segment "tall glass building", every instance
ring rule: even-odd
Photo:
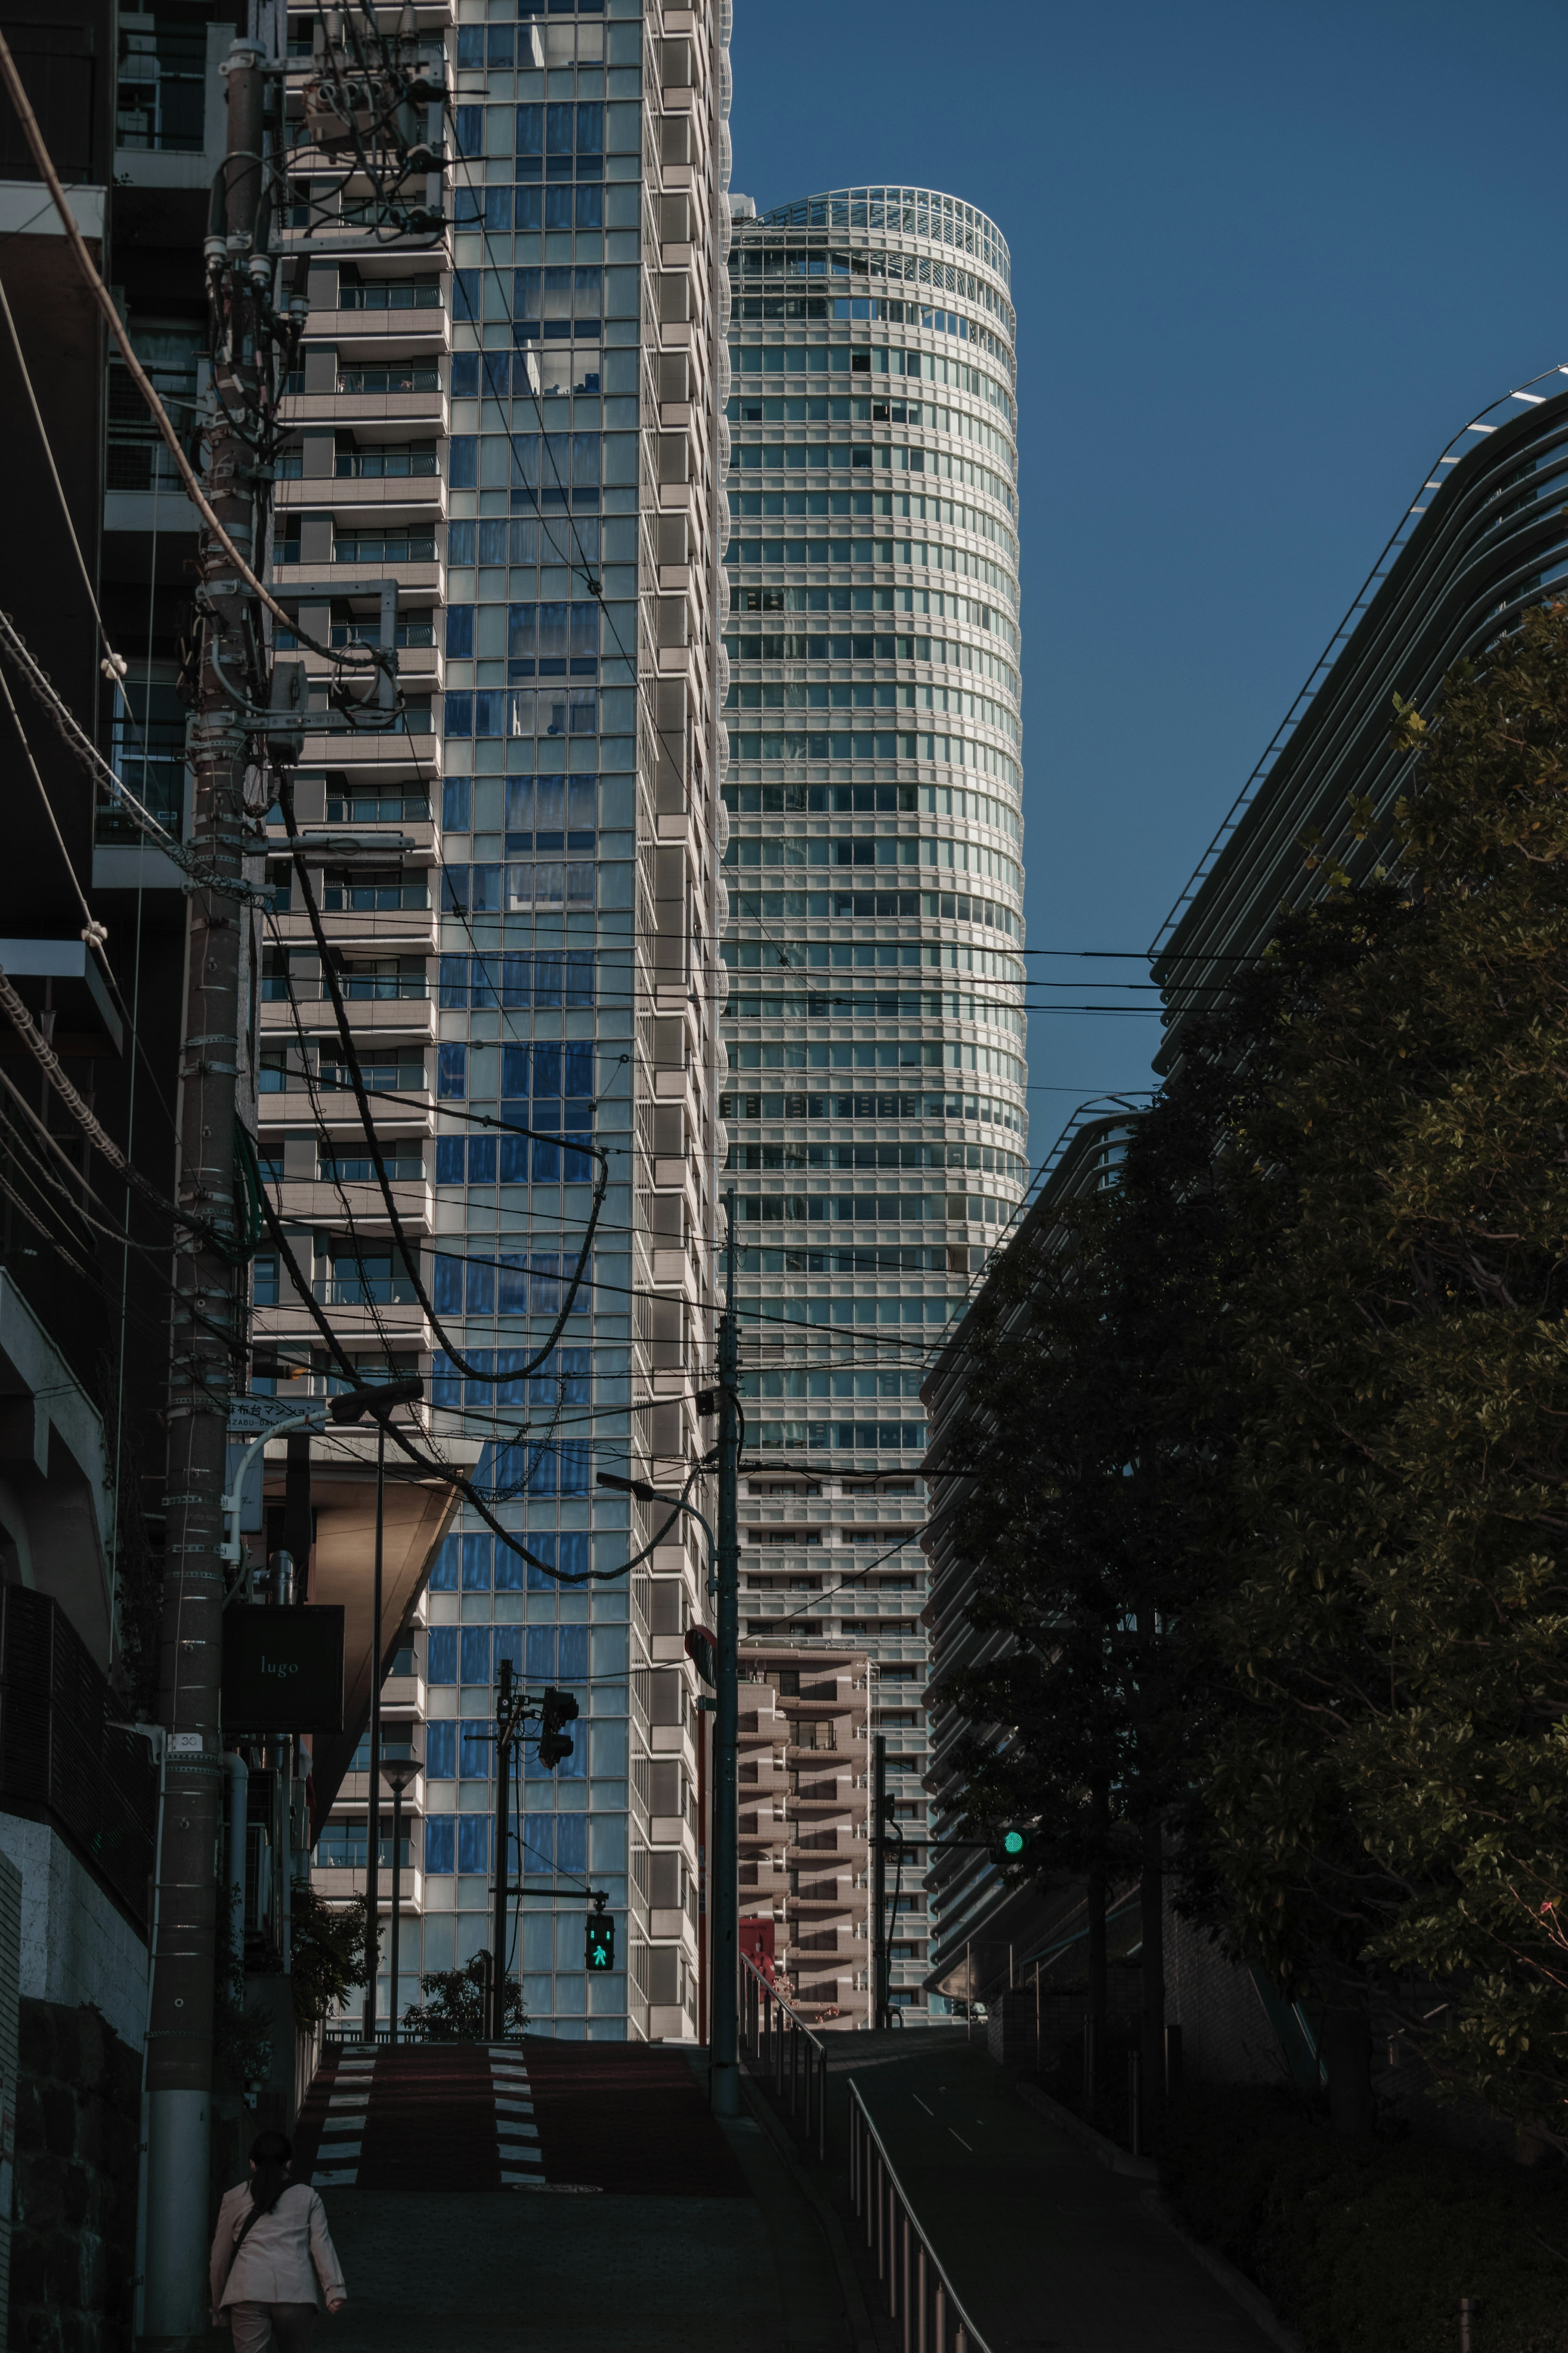
[[[572,1759],[552,1776],[530,1753],[510,1840],[523,1890],[510,1955],[534,2031],[602,2038],[694,2035],[699,2022],[699,1731],[682,1631],[708,1612],[697,1557],[679,1540],[616,1576],[651,1533],[644,1506],[596,1489],[598,1468],[677,1482],[706,1440],[695,1398],[711,1366],[719,921],[720,394],[728,301],[729,0],[660,9],[627,0],[412,1],[391,37],[450,94],[445,229],[388,242],[377,189],[344,168],[330,13],[289,8],[290,240],[308,274],[310,320],[289,400],[271,579],[317,644],[377,643],[394,584],[403,718],[375,732],[328,700],[329,664],[307,651],[313,707],[295,794],[307,857],[367,1083],[384,1092],[376,1118],[405,1232],[418,1240],[431,1317],[392,1246],[308,921],[281,858],[261,987],[263,1167],[316,1296],[366,1379],[416,1367],[427,1381],[426,1444],[467,1470],[532,1567],[466,1505],[428,1565],[395,1496],[388,1577],[412,1606],[389,1632],[387,1753],[415,1754],[398,1986],[381,1983],[380,2015],[418,1998],[418,1978],[489,1948],[497,1851],[492,1726],[499,1672],[571,1689],[582,1708]],[[358,1733],[369,1705],[366,1612],[346,1736],[316,1746],[317,1884],[331,1897],[362,1890],[374,1810]],[[266,1255],[257,1261],[256,1386],[333,1378],[305,1309]],[[364,1446],[349,1433],[315,1440],[316,1573],[344,1489],[356,1591],[367,1579]],[[543,1355],[586,1236],[594,1165],[581,1145],[609,1154],[610,1184],[586,1278],[555,1346]],[[588,1889],[605,1891],[618,1931],[616,1971],[584,1975]],[[389,1900],[390,1807],[383,1798],[381,1902]]]
[[[973,207],[929,190],[871,187],[815,195],[756,216],[748,199],[731,198],[728,598],[727,1077],[721,1100],[739,1226],[748,1455],[742,1564],[742,1627],[754,1639],[849,1639],[869,1651],[906,1861],[892,1941],[894,2001],[919,2009],[930,1955],[923,1900],[926,1742],[921,1377],[929,1353],[1026,1184],[1016,380],[1008,249],[998,229]],[[808,1971],[805,1912],[791,1947]]]

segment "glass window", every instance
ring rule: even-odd
[[[453,1779],[456,1775],[456,1725],[448,1720],[430,1723],[426,1726],[426,1775],[430,1779]]]
[[[454,1684],[458,1679],[458,1629],[451,1627],[439,1627],[429,1630],[426,1650],[426,1682],[431,1684]]]
[[[431,1591],[454,1591],[458,1589],[459,1538],[454,1534],[446,1537],[438,1547],[432,1565],[428,1582]]]
[[[491,1630],[488,1627],[465,1627],[461,1629],[461,1679],[464,1683],[488,1685],[490,1680],[490,1655]]]
[[[458,1870],[462,1873],[483,1874],[489,1870],[489,1824],[488,1817],[483,1815],[465,1815],[458,1817]]]
[[[450,1874],[454,1869],[454,1841],[455,1818],[449,1814],[426,1816],[424,1869],[427,1874],[437,1875]]]
[[[493,1540],[489,1533],[464,1535],[461,1539],[462,1557],[462,1583],[464,1591],[489,1590],[491,1580],[491,1557]],[[468,1673],[465,1653],[464,1681],[488,1680],[488,1667],[482,1675],[473,1676]]]

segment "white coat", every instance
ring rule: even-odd
[[[214,2310],[236,2303],[321,2305],[316,2280],[327,2299],[346,2296],[342,2269],[329,2232],[321,2199],[309,2184],[289,2183],[270,2212],[259,2216],[249,2228],[225,2280],[223,2274],[236,2240],[252,2207],[248,2180],[227,2191],[219,2210],[211,2258],[211,2287]]]

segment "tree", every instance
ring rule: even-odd
[[[291,1892],[291,1981],[296,2019],[307,2030],[328,2020],[340,2010],[349,1992],[366,1984],[365,1947],[366,1900],[362,1896],[330,1905],[307,1883],[296,1883]]]
[[[1164,1820],[1187,1781],[1200,1720],[1179,1640],[1197,1566],[1185,1532],[1215,1459],[1218,1388],[1197,1379],[1216,1232],[1212,1154],[1231,1080],[1223,1059],[1196,1058],[1183,1084],[1131,1126],[1114,1178],[1015,1244],[988,1283],[973,1321],[963,1470],[972,1473],[953,1519],[952,1543],[974,1576],[971,1617],[978,1632],[1009,1638],[999,1656],[955,1679],[952,1696],[973,1726],[961,1749],[968,1826],[989,1838],[1020,1816],[1038,1822],[1028,1874],[1083,1873],[1087,1887],[1089,2015],[1102,2024],[1106,2013],[1105,1906],[1108,1878],[1120,1869],[1142,1878],[1147,2082],[1162,2078]]]
[[[1377,882],[1282,924],[1275,962],[1299,965],[1317,936],[1359,937],[1358,952],[1275,1006],[1254,1032],[1251,1068],[1215,1165],[1227,1247],[1215,1297],[1226,1320],[1234,1409],[1228,1452],[1191,1530],[1207,1566],[1199,1616],[1208,1667],[1230,1703],[1203,1758],[1191,1822],[1233,1948],[1333,2003],[1379,1989],[1444,2077],[1568,2146],[1568,1940],[1558,1926],[1568,1909],[1568,609],[1536,610],[1478,667],[1451,673],[1430,726],[1401,708],[1398,731],[1419,756],[1395,846],[1406,903]]]
[[[476,1957],[462,1968],[422,1975],[420,1984],[425,2002],[406,2008],[403,2023],[406,2034],[429,2042],[478,2041],[487,2039],[486,1996],[488,1961]],[[521,1989],[516,1980],[509,1977],[504,1987],[504,2031],[508,2035],[521,2034],[527,2023]]]

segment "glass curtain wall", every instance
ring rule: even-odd
[[[408,1809],[416,1916],[404,1921],[397,2006],[418,1999],[418,1979],[490,1947],[497,1852],[493,1696],[503,1661],[532,1694],[552,1683],[577,1699],[572,1758],[551,1775],[526,1751],[510,1834],[523,1888],[508,1955],[533,2031],[595,2040],[695,2030],[695,1931],[647,1912],[651,1748],[690,1774],[689,1668],[672,1664],[674,1737],[653,1737],[647,1642],[628,1575],[609,1577],[647,1536],[641,1508],[595,1488],[596,1469],[647,1475],[656,1453],[685,1464],[700,1436],[682,1356],[671,1406],[650,1410],[647,1215],[636,1212],[657,1183],[679,1187],[695,1229],[670,1281],[695,1351],[704,1328],[695,1278],[712,1219],[713,1030],[694,1015],[680,1152],[652,1169],[652,951],[655,768],[660,772],[658,898],[675,936],[676,1007],[712,999],[714,665],[717,237],[710,193],[729,79],[719,17],[699,8],[671,42],[632,0],[527,0],[503,22],[484,0],[460,0],[445,44],[451,90],[450,268],[394,270],[381,255],[311,270],[312,326],[294,390],[310,427],[286,464],[275,578],[308,582],[335,643],[374,642],[379,581],[397,571],[405,669],[429,683],[405,783],[393,750],[323,775],[329,824],[402,824],[435,871],[389,859],[325,871],[322,899],[354,1016],[389,1033],[410,1024],[402,998],[434,997],[428,1044],[363,1055],[367,1082],[432,1097],[431,1133],[386,1146],[394,1177],[429,1188],[427,1284],[452,1351],[425,1346],[434,1435],[534,1557],[531,1566],[466,1506],[437,1555],[407,1662],[386,1689],[425,1765]],[[263,1141],[268,1173],[310,1186],[318,1212],[374,1173],[362,1152],[301,1127]],[[316,1234],[317,1294],[368,1316],[405,1310],[388,1254]],[[315,1861],[326,1892],[367,1848],[363,1787],[353,1786]],[[681,343],[688,461],[664,488],[663,353]],[[547,1343],[588,1229],[594,1146],[609,1155],[610,1181],[587,1276],[553,1347]],[[616,1970],[587,1977],[584,1944],[590,1890],[605,1894],[617,1930]],[[279,1046],[268,1078],[309,1121],[318,1066]],[[675,665],[663,655],[681,587],[679,741],[662,732]],[[268,965],[268,1000],[310,994],[281,952]],[[672,575],[666,517],[689,516],[691,565]],[[371,951],[427,924],[433,956]],[[290,69],[310,70],[310,25],[300,13]],[[675,245],[660,205],[689,188]],[[277,907],[294,920],[281,868]]]
[[[975,209],[933,191],[877,188],[814,195],[755,216],[736,198],[731,285],[727,652],[730,813],[726,1119],[739,1226],[749,1454],[767,1468],[746,1482],[742,1625],[754,1637],[833,1634],[868,1650],[905,1865],[891,1935],[895,2003],[925,2005],[925,1671],[921,1379],[930,1350],[1007,1224],[1027,1177],[1016,359],[1007,245]]]

